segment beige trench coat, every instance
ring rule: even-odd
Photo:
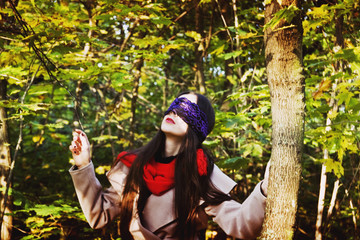
[[[119,204],[121,200],[121,196],[129,168],[120,162],[107,173],[107,178],[111,184],[110,188],[103,190],[101,185],[95,175],[93,163],[91,161],[87,166],[76,170],[73,166],[69,171],[72,177],[75,188],[81,207],[88,222],[92,228],[102,228],[114,219],[120,214]],[[241,204],[233,200],[226,201],[216,206],[208,206],[204,209],[206,214],[211,217],[228,235],[242,239],[255,239],[260,233],[264,217],[266,199],[261,192],[259,183],[247,199]],[[160,196],[150,195],[143,211],[143,219],[141,222],[135,207],[134,208],[133,218],[130,225],[130,231],[136,240],[147,239],[145,240],[178,239],[173,236],[176,223],[176,218],[174,208],[174,188]],[[232,179],[227,176],[215,165],[214,170],[210,178],[213,184],[220,190],[228,194],[236,184]]]

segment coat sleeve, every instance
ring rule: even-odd
[[[96,229],[101,228],[105,226],[114,219],[120,214],[120,210],[119,206],[120,196],[118,192],[112,187],[104,190],[95,175],[93,163],[91,162],[87,165],[80,169],[76,170],[72,167],[69,171],[72,178],[77,196],[84,214],[87,220],[91,227]]]
[[[216,206],[208,206],[205,208],[205,212],[223,229],[225,233],[231,236],[242,239],[254,239],[260,235],[265,212],[266,197],[261,192],[260,187],[261,183],[258,183],[253,191],[243,203],[241,204],[234,200],[226,201]],[[227,176],[223,173],[219,173],[218,170],[213,173],[219,175],[215,178],[211,177],[213,184],[225,193],[228,193],[232,187],[219,188],[223,182],[222,178],[226,179]]]

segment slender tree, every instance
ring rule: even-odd
[[[131,108],[131,114],[132,112],[130,123],[130,144],[134,144],[135,136],[136,113],[136,108],[138,96],[139,86],[141,74],[141,69],[143,65],[144,62],[142,57],[140,58],[135,60],[134,63],[134,76],[133,83],[134,83],[132,91]]]
[[[224,66],[224,79],[223,86],[220,87],[225,90],[226,90],[222,96],[220,101],[222,104],[225,103],[227,98],[231,93],[232,92],[228,90],[235,88],[235,87],[229,80],[234,74],[234,69],[230,66],[235,63],[233,62],[235,61],[231,58],[223,60]],[[233,21],[232,17],[233,15],[231,12],[231,7],[228,1],[220,0],[221,1],[216,1],[217,9],[222,23],[224,28],[228,29],[228,24],[229,24]],[[228,42],[232,43],[232,38],[231,34],[229,37],[229,31],[223,31],[219,33],[219,38],[220,38],[225,41],[230,41]],[[229,48],[225,50],[226,54],[234,51],[237,50],[232,47],[231,43]],[[242,77],[239,74],[238,78]]]
[[[9,188],[12,182],[9,179],[10,174],[11,170],[11,158],[9,137],[7,115],[7,109],[1,105],[0,110],[0,186],[4,188]],[[11,239],[12,232],[13,218],[11,214],[12,210],[12,200],[7,191],[9,190],[5,190],[0,192],[0,238],[3,240]],[[9,14],[1,12],[0,15],[1,20],[0,27],[1,32],[6,31],[13,33],[19,33],[20,31],[15,24],[16,20],[14,16],[9,16]],[[8,80],[2,76],[0,80],[0,101],[7,101]],[[5,7],[9,7],[9,2],[1,1],[0,4],[0,10],[4,9]],[[1,43],[0,46],[0,55],[4,50]],[[2,69],[2,64],[0,63]]]
[[[273,0],[267,4],[265,12],[265,22],[268,26],[265,30],[265,46],[266,68],[271,97],[272,115],[272,146],[270,176],[266,212],[261,239],[292,239],[295,216],[297,209],[297,198],[299,186],[301,168],[300,164],[303,147],[304,115],[304,83],[302,53],[302,28],[300,12],[300,1],[295,0],[275,1]]]
[[[71,139],[72,123],[79,118],[74,116],[74,104],[78,112],[93,145],[93,158],[100,181],[108,184],[103,173],[111,164],[111,156],[121,151],[137,147],[151,139],[158,128],[159,119],[177,93],[185,89],[200,90],[198,81],[194,80],[195,70],[202,68],[206,83],[206,95],[213,100],[217,116],[217,123],[206,144],[220,161],[216,163],[239,182],[233,193],[241,203],[256,184],[262,164],[270,159],[271,137],[270,97],[266,81],[262,28],[265,5],[269,5],[271,0],[239,1],[234,0],[180,1],[159,0],[135,1],[102,1],[86,0],[76,1],[14,0],[0,2],[0,78],[7,80],[7,99],[0,102],[0,107],[6,107],[13,175],[11,188],[6,187],[13,203],[13,223],[12,238],[43,238],[70,239],[118,238],[113,224],[103,231],[91,230],[85,222],[67,171],[71,159],[67,149]],[[319,229],[323,238],[334,239],[343,236],[356,238],[360,233],[357,224],[360,220],[356,210],[360,205],[359,188],[359,71],[360,7],[357,1],[318,0],[302,2],[304,34],[303,38],[304,74],[306,79],[306,127],[301,192],[298,203],[297,224],[293,239],[303,239],[315,235],[315,227],[320,168],[319,160],[325,159],[322,149],[329,149],[329,158],[326,165],[328,178],[323,218]],[[281,5],[268,14],[267,57],[269,70],[277,60],[284,67],[269,71],[273,98],[281,96],[286,104],[296,95],[287,94],[274,89],[280,87],[288,91],[295,77],[288,77],[293,64],[288,58],[300,52],[291,48],[296,24],[291,17],[297,14],[296,8],[276,0]],[[288,105],[281,105],[283,116],[292,121],[279,127],[279,117],[274,117],[274,130],[284,127],[280,140],[274,140],[274,149],[293,143],[285,136],[293,119]],[[331,115],[331,130],[326,132],[325,125],[331,99],[332,85],[338,79],[335,99],[338,103],[338,111]],[[291,176],[295,173],[287,162],[290,154],[284,154],[281,163],[274,161],[272,170],[275,175],[288,168]],[[336,38],[335,15],[342,18],[343,48],[334,48]],[[30,74],[40,65],[38,53],[44,60],[31,88],[27,91]],[[330,200],[330,184],[336,180],[331,171],[343,174]],[[273,214],[280,217],[293,206],[285,206]],[[216,238],[225,237],[212,223],[213,236],[218,231]],[[271,231],[282,232],[284,221],[275,221],[279,228]],[[58,78],[59,82],[48,76],[46,66]],[[269,193],[269,200],[285,195]],[[275,81],[287,79],[286,86]],[[339,68],[335,69],[336,62],[343,64]],[[270,183],[283,188],[277,181]],[[273,159],[280,154],[274,150]],[[279,51],[280,46],[289,51]],[[273,99],[273,105],[281,102]],[[273,106],[274,113],[280,108]],[[267,222],[274,215],[268,215]]]
[[[323,215],[325,199],[326,188],[327,182],[327,171],[325,161],[322,165],[320,179],[320,183],[318,203],[318,207],[316,223],[315,240],[322,240],[322,231],[321,227],[323,222]],[[334,51],[335,53],[344,48],[343,27],[343,16],[336,11],[335,18],[335,38]],[[326,120],[326,127],[325,131],[327,132],[331,131],[331,127],[332,121],[329,116],[337,112],[338,110],[338,104],[336,98],[336,90],[338,83],[339,79],[336,79],[332,84],[331,98],[329,102],[329,107],[331,108],[327,114],[328,116]],[[337,192],[339,188],[339,178],[334,183],[333,191],[331,199],[330,204],[326,218],[329,219],[332,213],[335,203]],[[339,74],[339,72],[343,72],[343,65],[341,61],[336,61],[334,65],[333,71],[333,75]],[[329,149],[325,148],[323,151],[325,160],[329,160]]]
[[[1,186],[7,186],[7,183],[9,175],[11,163],[11,158],[10,153],[7,122],[6,120],[7,118],[7,113],[5,107],[0,107],[0,157],[0,180]],[[1,213],[2,219],[0,220],[1,226],[1,239],[5,240],[7,239],[11,239],[12,223],[12,216],[10,215],[11,211],[11,205],[12,201],[9,197],[5,198],[3,193],[0,193],[0,201]],[[1,78],[0,83],[0,100],[6,100],[7,84],[7,80]]]

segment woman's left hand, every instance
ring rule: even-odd
[[[86,135],[83,131],[76,129],[73,133],[73,140],[70,145],[69,148],[72,153],[73,158],[75,162],[75,165],[79,168],[81,168],[86,165],[90,162],[90,144]]]
[[[264,175],[264,179],[261,185],[261,189],[263,194],[266,196],[267,196],[267,192],[268,184],[269,177],[270,165],[271,165],[270,162],[271,161],[269,161],[266,167],[265,173]]]

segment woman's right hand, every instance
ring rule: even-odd
[[[90,145],[88,139],[86,135],[83,131],[76,129],[73,133],[73,140],[70,145],[69,148],[72,153],[73,158],[75,162],[75,165],[79,168],[83,167],[89,163],[90,161]]]

